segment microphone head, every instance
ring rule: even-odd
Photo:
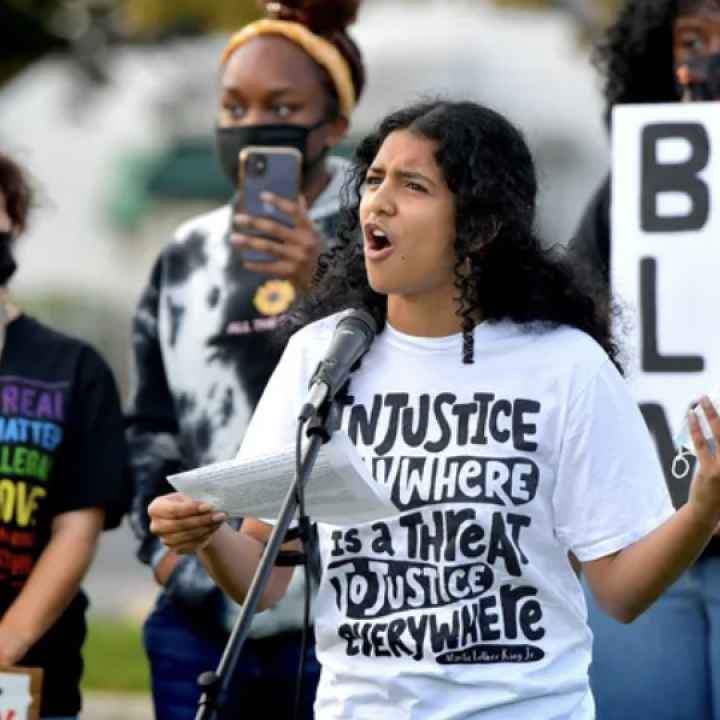
[[[377,324],[373,316],[365,310],[361,309],[354,309],[338,323],[338,328],[344,325],[350,325],[367,335],[372,341],[377,334]]]

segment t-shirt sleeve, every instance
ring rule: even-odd
[[[306,363],[302,349],[305,332],[301,331],[290,339],[279,362],[266,386],[249,424],[237,457],[241,459],[271,454],[292,445],[295,441],[298,416],[307,392],[307,385],[310,375],[307,370]]]
[[[654,445],[639,409],[624,380],[610,361],[606,360],[597,373],[571,404],[561,445],[554,499],[556,530],[559,539],[582,561],[589,561],[617,552],[649,533],[671,516],[674,511]]]
[[[110,369],[94,350],[85,347],[79,358],[61,458],[63,485],[55,497],[54,512],[59,513],[99,506],[106,511],[105,528],[116,527],[129,506],[131,492],[124,432],[124,423],[118,391]]]

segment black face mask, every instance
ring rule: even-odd
[[[216,128],[216,145],[221,167],[233,186],[237,187],[239,166],[239,153],[247,146],[291,147],[296,149],[303,155],[303,177],[307,180],[324,160],[327,153],[327,147],[314,158],[307,158],[307,141],[310,133],[326,124],[327,120],[323,120],[312,126],[282,124],[257,125]]]
[[[705,101],[720,100],[720,53],[715,54],[700,56],[690,61],[687,66],[693,77],[698,78],[698,80],[687,85],[682,85],[676,81],[681,99],[688,91],[691,101]]]
[[[0,231],[0,287],[5,286],[16,270],[17,266],[13,257],[12,248],[15,238],[13,233],[9,231]]]

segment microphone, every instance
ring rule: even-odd
[[[325,357],[319,364],[312,377],[309,386],[309,395],[298,418],[303,423],[319,412],[325,401],[332,401],[339,390],[343,387],[356,364],[368,351],[377,333],[377,325],[373,317],[365,310],[354,310],[339,322]]]

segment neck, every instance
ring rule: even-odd
[[[3,287],[0,290],[0,306],[2,306],[2,313],[5,317],[5,324],[8,324],[19,316],[20,312],[18,307],[10,301],[7,288]]]
[[[306,200],[308,208],[312,206],[317,199],[327,187],[331,180],[331,176],[324,162],[316,172],[303,183],[303,194]]]
[[[452,296],[445,293],[440,298],[436,295],[408,296],[392,295],[388,296],[388,305],[387,318],[392,327],[399,331],[408,335],[420,337],[444,337],[462,332],[462,319],[457,314],[457,304]],[[481,318],[476,317],[476,323]]]

